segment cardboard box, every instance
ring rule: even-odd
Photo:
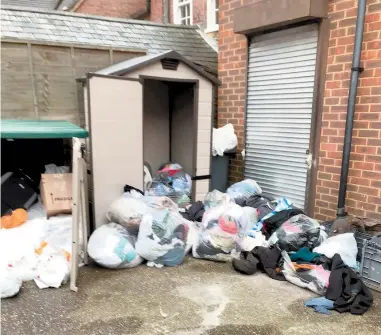
[[[60,214],[68,214],[72,213],[72,204],[73,200],[72,195],[72,174],[42,174],[41,179],[40,188],[41,198],[46,211],[48,217]]]

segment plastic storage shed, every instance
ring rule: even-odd
[[[170,51],[160,54],[139,57],[124,61],[93,73],[88,73],[83,85],[85,101],[85,115],[86,125],[90,131],[90,144],[94,217],[95,228],[106,222],[106,212],[111,202],[123,193],[123,187],[127,184],[139,189],[143,190],[143,166],[146,161],[155,172],[161,164],[169,161],[179,163],[192,178],[192,200],[202,200],[210,189],[211,149],[212,126],[214,117],[214,85],[220,84],[217,79],[175,51]]]

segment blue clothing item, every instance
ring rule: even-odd
[[[317,258],[321,256],[321,254],[312,252],[307,247],[303,247],[296,252],[292,253],[289,254],[291,259],[291,261],[296,262],[300,261],[304,261],[310,263],[314,260],[313,259]]]
[[[334,302],[331,300],[329,300],[324,297],[320,297],[318,298],[314,298],[307,301],[303,304],[307,307],[313,307],[315,311],[322,314],[331,315],[331,314],[330,310],[334,309]]]

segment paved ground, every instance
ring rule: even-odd
[[[21,294],[17,298],[2,300],[2,335],[28,335],[32,334],[57,335],[97,334],[118,335],[132,334],[143,335],[171,334],[176,335],[246,335],[315,334],[324,335],[354,334],[381,335],[381,295],[375,293],[375,303],[371,310],[362,316],[335,313],[331,316],[324,316],[304,307],[303,302],[314,294],[288,283],[275,281],[264,275],[244,276],[234,272],[229,264],[221,264],[191,259],[187,259],[184,265],[174,268],[153,269],[143,266],[134,269],[114,271],[92,267],[82,269],[79,281],[79,293],[70,292],[67,286],[59,289],[39,290],[32,281],[23,285]]]

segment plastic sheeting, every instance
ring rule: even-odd
[[[112,269],[125,268],[129,268],[137,266],[141,264],[143,260],[137,253],[135,249],[136,237],[128,233],[128,231],[120,225],[114,223],[110,223],[100,227],[94,231],[89,240],[88,249],[89,256],[99,265]]]
[[[344,263],[348,266],[352,268],[356,268],[357,264],[356,260],[358,251],[357,244],[356,240],[353,233],[345,233],[343,234],[337,235],[329,238],[322,242],[322,244],[313,249],[313,253],[314,252],[322,254],[331,259],[336,253],[339,254]]]
[[[201,226],[201,230],[197,242],[193,245],[192,252],[193,256],[197,258],[201,258],[219,261],[226,261],[240,252],[243,239],[246,236],[248,228],[248,219],[243,209],[239,206],[235,204],[229,204],[213,207],[205,212]]]

